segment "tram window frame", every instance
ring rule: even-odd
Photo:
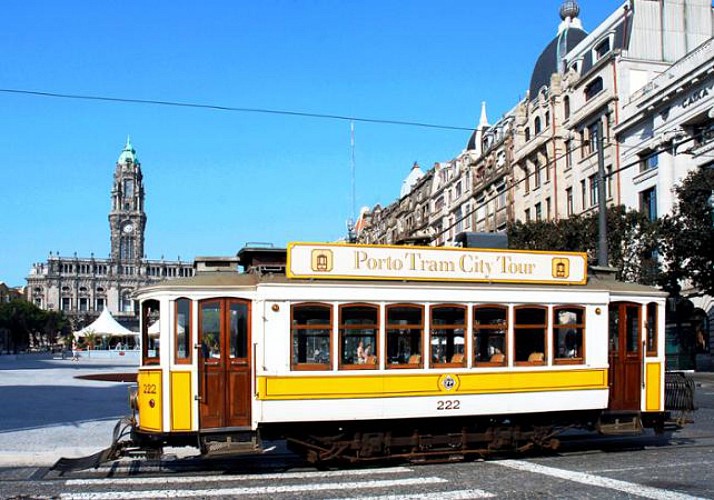
[[[391,369],[422,368],[424,361],[424,329],[425,309],[424,305],[409,303],[388,304],[385,309],[386,364],[386,368]],[[399,344],[399,337],[406,337],[407,341],[410,345],[409,356],[403,361],[390,361],[389,353],[392,352],[390,342],[396,334],[398,338],[397,343]],[[412,310],[412,314],[418,312],[419,316],[419,323],[394,323],[390,322],[390,318],[398,309],[405,310]],[[413,352],[414,341],[415,336],[418,340],[418,352]],[[399,350],[398,346],[396,350],[399,356]],[[417,358],[418,362],[412,362]]]
[[[380,306],[370,303],[351,303],[340,305],[338,314],[339,370],[377,370],[380,365],[379,337],[380,327]],[[346,314],[363,309],[363,313],[370,311],[369,317],[365,315],[364,319],[372,320],[372,322],[346,323],[345,319]],[[354,361],[359,354],[359,345],[361,341],[364,353],[371,344],[374,351],[366,355],[364,362]],[[353,346],[347,348],[346,344],[350,337],[359,337],[372,339],[370,343],[365,343],[363,339]],[[355,353],[355,357],[346,357],[348,351]],[[370,331],[372,333],[364,333]]]
[[[473,306],[473,313],[472,337],[473,347],[473,362],[475,367],[498,366],[508,366],[508,338],[510,310],[508,306],[500,304],[484,304]],[[503,313],[503,318],[486,317],[482,318],[490,323],[479,323],[481,314],[488,315],[490,311],[493,312],[498,311]],[[499,332],[498,338],[502,338],[501,347],[494,346],[491,339],[495,332]],[[482,344],[480,337],[481,332],[485,336],[484,340],[486,344],[485,350],[479,349]],[[501,322],[493,323],[494,319]],[[490,353],[491,348],[496,349]],[[486,355],[483,359],[478,357]],[[499,356],[502,360],[498,361]]]
[[[439,304],[430,306],[429,317],[430,317],[428,346],[430,363],[430,368],[458,368],[467,366],[466,347],[467,311],[467,306],[462,304]],[[463,321],[460,323],[437,323],[435,320],[435,314],[444,310],[460,310]],[[440,361],[434,357],[434,353],[433,338],[442,336],[447,338],[447,351],[444,359],[449,361]],[[457,333],[460,330],[463,342],[462,352],[456,352],[455,346],[458,345],[456,341]],[[453,336],[452,345],[454,352],[448,353],[448,339],[449,335]],[[455,359],[459,359],[459,354],[462,361],[452,361]],[[445,332],[435,334],[437,330]]]
[[[535,365],[540,366],[547,365],[548,359],[548,308],[545,306],[531,304],[514,307],[513,343],[514,363],[515,366],[531,366]],[[535,331],[540,331],[540,335],[542,339],[542,350],[530,348],[525,349],[527,352],[524,358],[519,350],[523,335],[533,336]],[[543,323],[529,322],[525,322],[527,319],[528,311],[538,312],[538,315],[542,314],[543,319]],[[538,354],[542,354],[542,359],[538,359]]]
[[[646,351],[647,357],[656,357],[658,354],[658,304],[655,302],[651,302],[646,305],[645,311],[646,317],[645,329]]]
[[[291,304],[290,326],[291,324],[290,350],[290,362],[291,370],[296,371],[304,370],[313,371],[322,371],[331,370],[332,366],[332,338],[334,314],[334,309],[331,304],[316,302]],[[313,333],[306,333],[305,346],[305,359],[307,360],[308,338],[314,338],[323,339],[326,335],[327,341],[327,349],[323,350],[315,347],[326,354],[326,362],[315,362],[315,355],[313,350],[312,362],[299,362],[300,338],[301,332],[315,332]],[[328,319],[326,323],[319,318],[315,318],[318,322],[310,323],[310,319],[305,318],[305,323],[296,323],[296,312],[300,313],[303,309],[307,310],[310,309],[314,311],[319,309],[328,313]],[[297,347],[298,353],[295,352]]]
[[[155,299],[148,299],[143,301],[141,305],[142,323],[142,365],[159,365],[161,358],[161,350],[160,346],[161,336],[161,330],[159,327],[159,334],[156,343],[156,349],[149,349],[151,338],[149,332],[149,328],[156,321],[160,321],[161,313],[161,305],[159,300]],[[151,354],[153,350],[153,355]]]
[[[559,305],[552,308],[552,316],[552,355],[554,364],[584,364],[586,355],[586,310],[583,306],[575,305]],[[561,322],[561,318],[562,313],[572,313],[576,315],[575,322]],[[575,334],[576,339],[575,344],[577,346],[573,355],[569,355],[572,349],[568,339],[570,334]],[[562,354],[560,348],[562,339],[564,349]],[[561,333],[564,337],[561,339]]]
[[[180,297],[174,301],[174,358],[176,364],[192,364],[192,340],[193,336],[192,328],[193,304],[192,300],[185,297]],[[182,311],[180,311],[180,305],[186,303],[185,319],[183,326],[180,321]],[[186,348],[183,357],[178,349],[182,345]],[[183,327],[183,340],[181,334],[180,327]]]

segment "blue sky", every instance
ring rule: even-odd
[[[78,1],[5,0],[1,32],[0,89],[218,105],[432,123],[460,127],[476,126],[482,100],[487,102],[489,120],[494,123],[525,94],[536,57],[556,33],[560,0],[489,2],[471,0],[247,1]],[[129,134],[142,164],[146,193],[146,257],[189,260],[198,255],[234,255],[246,242],[333,241],[345,235],[345,222],[353,213],[349,121],[136,104],[51,98],[0,91],[0,149],[3,153],[0,181],[0,281],[22,286],[33,262],[45,261],[50,251],[67,256],[108,256],[110,192],[115,162]],[[415,160],[426,170],[435,162],[450,160],[464,148],[470,132],[356,122],[355,127],[355,207],[385,205],[397,199],[401,183]],[[581,0],[581,20],[589,32],[623,3],[615,0]]]

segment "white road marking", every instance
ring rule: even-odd
[[[696,462],[670,463],[666,464],[658,464],[657,467],[660,468],[664,468],[668,467],[679,468],[694,466],[706,466],[710,464],[714,464],[714,462],[710,461],[698,461]],[[650,467],[637,466],[639,467],[624,467],[620,468],[606,469],[591,470],[588,472],[593,473],[616,472],[622,471],[641,470],[650,469]]]
[[[184,484],[202,482],[223,482],[257,480],[306,479],[343,477],[348,476],[373,476],[379,474],[389,474],[409,472],[413,470],[404,466],[380,469],[363,469],[328,471],[314,471],[258,474],[220,475],[164,477],[120,478],[80,479],[66,480],[65,484],[70,486],[103,485],[129,485],[152,484]]]
[[[469,490],[445,491],[399,495],[389,495],[364,497],[364,496],[348,498],[337,498],[331,500],[468,500],[480,498],[494,498],[496,495],[482,490],[474,489]]]
[[[535,473],[589,485],[620,491],[629,494],[637,496],[659,500],[702,500],[701,497],[696,497],[669,490],[651,487],[634,483],[602,477],[591,474],[560,469],[522,461],[512,460],[504,460],[502,461],[495,461],[491,463],[514,469]]]
[[[200,490],[177,489],[155,490],[121,491],[86,493],[62,493],[59,498],[66,500],[134,500],[146,498],[173,498],[212,497],[221,496],[232,497],[244,495],[271,495],[289,493],[337,490],[358,491],[369,489],[388,488],[425,485],[443,483],[448,480],[435,477],[425,477],[396,480],[383,480],[350,482],[302,484],[277,486],[263,486],[239,488],[206,489]]]

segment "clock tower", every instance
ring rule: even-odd
[[[144,198],[143,177],[139,160],[129,138],[127,138],[127,142],[116,163],[111,197],[112,203],[109,218],[111,237],[111,259],[116,262],[138,262],[144,258],[144,240],[146,220],[146,215],[144,211]]]

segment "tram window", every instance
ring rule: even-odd
[[[344,305],[340,307],[339,333],[340,337],[340,364],[342,368],[355,369],[355,368],[374,369],[378,367],[377,336],[379,325],[379,315],[377,306],[366,304],[357,304],[353,305]]]
[[[473,339],[474,361],[476,365],[489,366],[505,366],[507,363],[507,348],[506,339],[508,328],[508,308],[501,306],[474,306],[473,333]]]
[[[220,325],[221,319],[220,315],[221,311],[220,302],[213,301],[200,304],[200,316],[199,316],[202,357],[206,359],[208,358],[221,359]]]
[[[175,355],[176,363],[183,364],[187,364],[191,362],[191,301],[185,298],[176,299],[175,308],[175,323],[174,327],[175,343]]]
[[[583,307],[567,306],[565,307],[557,307],[553,309],[553,332],[554,338],[552,343],[554,352],[554,362],[558,364],[579,363],[583,363],[584,359],[585,317],[585,312]]]
[[[640,312],[638,307],[627,307],[625,311],[626,321],[626,349],[628,353],[634,353],[639,352],[639,330],[640,320],[639,316]]]
[[[332,327],[332,307],[328,305],[314,304],[299,304],[291,307],[292,327],[291,331],[292,339],[292,348],[291,365],[292,369],[325,370],[330,369],[331,363],[331,346],[330,342]]]
[[[648,356],[657,356],[657,303],[651,303],[647,305],[646,331],[647,353]]]
[[[453,305],[431,307],[431,328],[430,345],[432,366],[437,367],[456,366],[466,366],[464,352],[466,307]]]
[[[516,307],[515,312],[514,339],[515,360],[516,364],[545,364],[547,320],[547,311],[545,307],[528,307]]]
[[[422,366],[423,307],[414,305],[400,304],[387,306],[386,311],[387,322],[386,331],[387,368],[416,368]]]
[[[158,300],[147,300],[142,303],[142,351],[143,365],[160,364],[160,305]]]
[[[611,305],[609,308],[609,350],[611,353],[615,353],[619,352],[619,332],[620,312],[620,308],[615,305]]]
[[[248,308],[247,304],[233,301],[230,305],[229,316],[229,322],[230,331],[228,351],[230,359],[244,359],[248,358]]]

